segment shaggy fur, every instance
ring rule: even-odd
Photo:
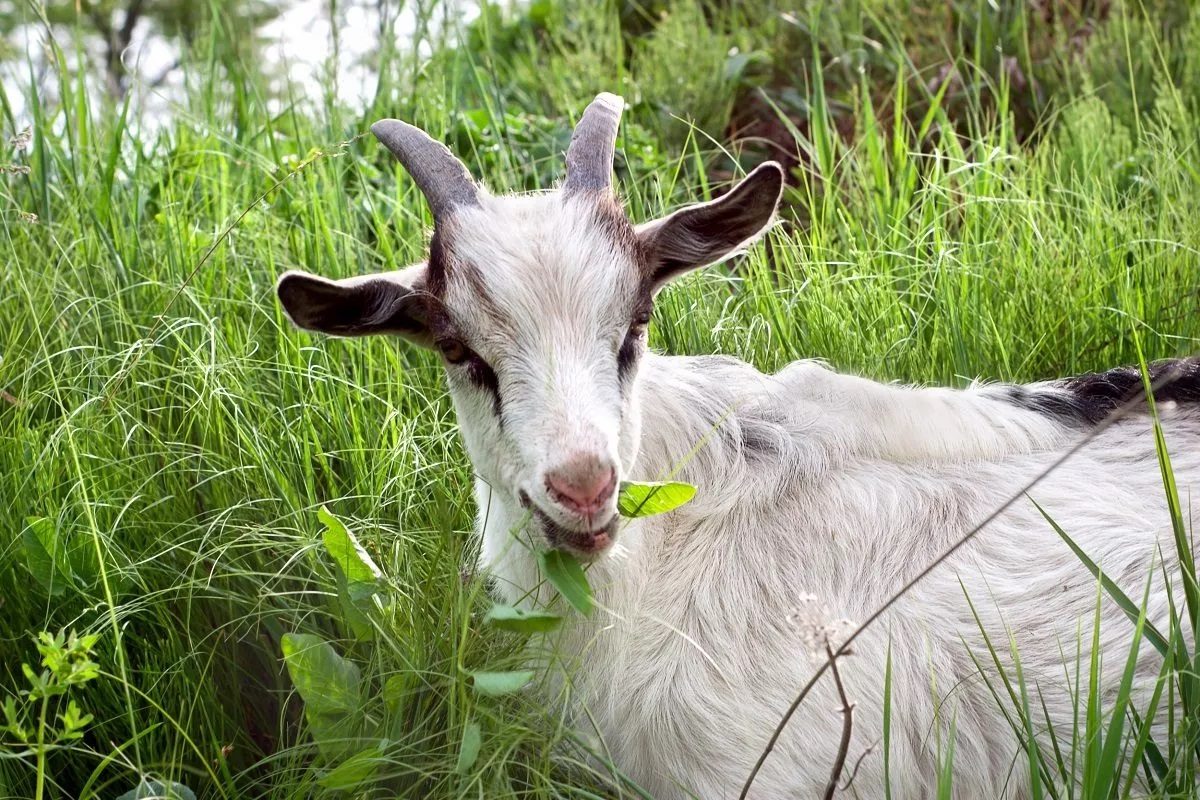
[[[621,479],[654,480],[670,475],[698,486],[696,500],[671,514],[621,524],[611,545],[594,555],[589,575],[601,608],[589,618],[576,616],[544,647],[545,690],[581,730],[597,732],[620,768],[660,798],[734,798],[784,709],[821,661],[820,641],[837,638],[1017,490],[1109,411],[1132,382],[1113,374],[1027,387],[982,386],[963,391],[884,385],[800,361],[771,376],[726,357],[667,357],[647,352],[637,315],[661,280],[729,254],[768,224],[780,190],[777,169],[748,179],[730,202],[634,228],[588,193],[481,198],[439,224],[436,282],[424,265],[380,277],[336,282],[293,273],[281,278],[280,296],[294,321],[311,329],[342,334],[348,307],[442,353],[465,444],[477,472],[480,560],[504,600],[534,605],[556,601],[537,570],[535,553],[557,527],[587,533],[609,519],[580,520],[558,505],[546,490],[545,475],[574,453],[612,460]],[[991,671],[974,613],[1002,653],[1015,641],[1028,687],[1036,687],[1056,727],[1069,731],[1077,704],[1068,685],[1077,658],[1088,661],[1096,584],[1033,506],[1036,499],[1131,596],[1140,597],[1149,578],[1149,617],[1167,628],[1167,591],[1155,562],[1173,552],[1148,415],[1138,414],[1116,423],[922,583],[858,640],[840,670],[857,709],[849,763],[864,757],[852,791],[863,798],[883,797],[882,717],[885,662],[892,660],[892,792],[898,798],[933,797],[939,755],[953,742],[956,798],[1025,797],[1028,771],[1009,723],[986,687],[971,652]],[[827,782],[842,723],[832,683],[825,679],[799,710],[754,785],[754,798],[815,798]],[[1199,388],[1192,365],[1162,410],[1184,506],[1200,475],[1200,414],[1188,404]],[[1104,691],[1115,692],[1133,628],[1115,604],[1101,601]],[[1155,677],[1152,650],[1147,646],[1135,693],[1141,699]],[[379,281],[394,285],[394,297],[379,297]]]

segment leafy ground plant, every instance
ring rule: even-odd
[[[21,669],[29,686],[3,700],[4,725],[1,730],[18,745],[12,755],[20,760],[31,756],[36,775],[35,797],[39,800],[46,796],[47,782],[51,780],[47,765],[47,756],[50,751],[81,739],[93,716],[81,710],[73,695],[83,685],[100,677],[100,665],[93,660],[93,652],[99,637],[93,634],[80,636],[73,631],[69,634],[40,632],[34,642],[41,659],[37,668],[22,662]]]
[[[404,701],[402,684],[393,680],[376,681],[365,677],[359,664],[339,654],[331,643],[312,633],[287,633],[281,639],[282,654],[289,676],[303,701],[307,730],[320,754],[316,783],[323,788],[358,793],[374,789],[382,780],[380,770],[388,762],[389,737]],[[373,610],[387,614],[388,592],[384,576],[364,546],[342,521],[323,506],[316,514],[324,529],[322,539],[326,553],[334,563],[336,595],[347,626],[362,641],[373,641]],[[619,488],[618,507],[623,518],[638,518],[672,511],[692,499],[696,488],[679,482],[623,482]],[[539,554],[544,577],[568,604],[581,613],[591,613],[594,603],[584,567],[568,552],[549,549]],[[495,629],[524,637],[551,632],[559,627],[564,617],[550,610],[494,604],[483,616],[484,623]],[[500,698],[523,690],[535,677],[534,669],[478,669],[467,672],[471,688],[481,697]],[[465,723],[455,773],[469,772],[482,750],[482,726],[478,720]],[[381,698],[367,697],[372,686],[382,686]]]
[[[291,330],[270,295],[277,274],[293,267],[341,277],[401,266],[423,258],[427,210],[411,181],[363,132],[380,116],[410,120],[457,146],[478,177],[497,191],[545,185],[558,174],[536,154],[556,153],[570,122],[599,88],[629,98],[617,176],[636,220],[719,193],[727,177],[759,158],[729,112],[753,101],[795,163],[783,221],[746,257],[689,278],[659,294],[650,345],[667,353],[730,353],[768,371],[805,356],[878,379],[963,386],[972,379],[1031,381],[1137,362],[1134,328],[1149,359],[1194,350],[1200,338],[1200,173],[1200,18],[1189,3],[1109,3],[1084,40],[1030,42],[1064,58],[1054,82],[1016,51],[1036,27],[1029,4],[921,1],[901,15],[876,3],[827,3],[805,18],[770,3],[664,3],[649,15],[607,4],[559,0],[484,12],[468,29],[441,24],[443,8],[429,2],[412,41],[381,49],[370,102],[347,109],[332,87],[320,106],[221,46],[222,2],[213,3],[183,57],[186,81],[166,120],[149,118],[141,105],[100,102],[69,56],[86,42],[47,38],[41,56],[4,73],[0,100],[0,503],[6,510],[0,554],[0,697],[29,689],[19,645],[35,630],[100,633],[93,659],[113,672],[70,692],[91,719],[78,738],[46,751],[47,795],[92,799],[180,783],[206,798],[288,798],[336,791],[318,782],[344,762],[328,758],[310,732],[301,684],[279,663],[286,634],[316,636],[357,671],[362,707],[343,719],[329,707],[330,741],[391,796],[515,800],[636,794],[521,691],[485,697],[471,675],[522,671],[524,637],[554,621],[493,618],[481,581],[471,579],[472,478],[435,359],[389,342],[319,342]],[[1121,794],[1141,780],[1145,758],[1167,765],[1149,796],[1195,796],[1190,741],[1147,736],[1139,754],[1115,760]],[[38,774],[30,747],[6,734],[0,749],[0,797],[35,797]],[[1189,630],[1158,625],[1172,672],[1195,674],[1174,640]],[[379,570],[355,560],[360,552],[316,516],[330,507]],[[1085,724],[1059,734],[1064,763],[1087,746]],[[1174,707],[1191,685],[1164,679],[1160,707]],[[954,741],[937,742],[950,797]],[[1029,714],[1012,719],[1038,727],[1037,687],[1028,687]],[[1036,82],[1021,87],[1005,64],[1011,54]],[[1044,785],[1080,798],[1053,770]],[[1041,91],[1032,136],[1026,114]]]

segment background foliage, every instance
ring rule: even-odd
[[[550,1],[464,10],[431,2],[380,11],[364,104],[345,103],[332,81],[313,91],[281,79],[256,32],[282,7],[148,2],[0,4],[0,29],[37,46],[9,48],[0,100],[6,147],[0,154],[0,575],[0,697],[29,698],[23,662],[39,671],[38,631],[79,630],[96,673],[56,694],[43,747],[0,728],[0,797],[99,797],[189,789],[204,797],[289,797],[348,791],[358,796],[592,797],[618,793],[621,777],[597,768],[550,713],[513,691],[482,692],[476,673],[517,670],[519,638],[484,624],[484,583],[472,574],[470,476],[435,359],[391,341],[320,341],[290,329],[271,297],[275,275],[291,267],[342,277],[420,260],[429,215],[411,181],[363,131],[382,115],[411,119],[450,144],[495,191],[552,186],[574,118],[599,89],[621,92],[629,104],[616,171],[637,220],[722,190],[732,176],[768,157],[784,159],[792,176],[783,223],[743,260],[686,280],[662,298],[651,344],[670,353],[734,353],[768,370],[805,356],[877,378],[962,385],[972,379],[1033,380],[1136,361],[1133,330],[1151,358],[1196,350],[1200,255],[1200,14],[1186,2],[854,0],[839,3]],[[175,47],[154,112],[134,92],[158,81],[110,58],[110,43],[136,9],[138,25]],[[380,572],[366,592],[344,545],[330,547],[322,504],[346,524]],[[347,7],[321,6],[336,29]]]

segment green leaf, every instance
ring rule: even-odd
[[[324,788],[341,791],[364,791],[373,780],[378,767],[386,761],[384,754],[385,743],[380,743],[351,756],[336,767],[324,773],[317,781]]]
[[[548,632],[558,627],[562,620],[560,616],[546,611],[536,610],[528,610],[516,607],[503,605],[496,605],[491,608],[484,618],[486,622],[498,629],[525,634],[540,633]]]
[[[59,564],[64,573],[70,575],[76,588],[80,588],[94,585],[99,578],[99,571],[96,553],[93,545],[87,537],[78,537],[67,550],[65,560]]]
[[[581,565],[571,554],[560,550],[549,550],[538,553],[538,559],[543,575],[574,608],[585,614],[590,614],[594,604],[592,591]]]
[[[411,689],[411,673],[401,672],[387,678],[383,685],[382,694],[388,712],[392,714],[399,714],[403,707],[404,702]]]
[[[119,796],[116,800],[196,800],[196,795],[185,785],[172,781],[165,782],[153,779],[142,779],[135,788]]]
[[[637,482],[625,481],[620,484],[618,500],[618,510],[622,516],[630,518],[647,517],[669,512],[691,501],[696,493],[696,487],[690,484],[679,482]]]
[[[355,597],[345,579],[339,575],[338,579],[337,598],[342,614],[343,619],[358,641],[373,641],[375,637],[375,628],[369,617]]]
[[[360,671],[357,666],[338,655],[330,645],[319,637],[308,634],[285,634],[281,641],[285,662],[290,676],[305,704],[305,714],[311,735],[324,756],[331,759],[343,758],[359,746],[356,737],[360,732],[362,700]]]
[[[480,725],[476,721],[471,721],[464,726],[460,749],[455,769],[456,774],[463,775],[467,773],[477,760],[481,748],[482,740]]]
[[[322,537],[324,545],[345,578],[351,598],[356,602],[362,601],[377,591],[383,574],[365,549],[353,534],[323,505],[317,512],[318,518],[326,527]]]
[[[63,548],[57,529],[51,520],[43,518],[26,518],[27,527],[22,534],[22,545],[24,552],[26,566],[38,583],[52,596],[60,596],[69,583]]]
[[[533,678],[535,673],[530,670],[493,672],[485,671],[471,673],[474,687],[479,693],[489,696],[502,696],[518,691],[530,682]]]
[[[286,665],[290,676],[308,710],[323,714],[355,714],[362,706],[360,670],[356,665],[338,655],[331,645],[315,635],[290,633],[283,636],[281,644]]]

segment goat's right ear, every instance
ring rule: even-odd
[[[428,296],[415,287],[424,264],[403,271],[337,280],[331,280],[300,271],[290,271],[283,274],[277,284],[276,293],[287,315],[297,327],[335,336],[357,336],[381,334],[399,335],[419,344],[430,346],[428,327]]]

